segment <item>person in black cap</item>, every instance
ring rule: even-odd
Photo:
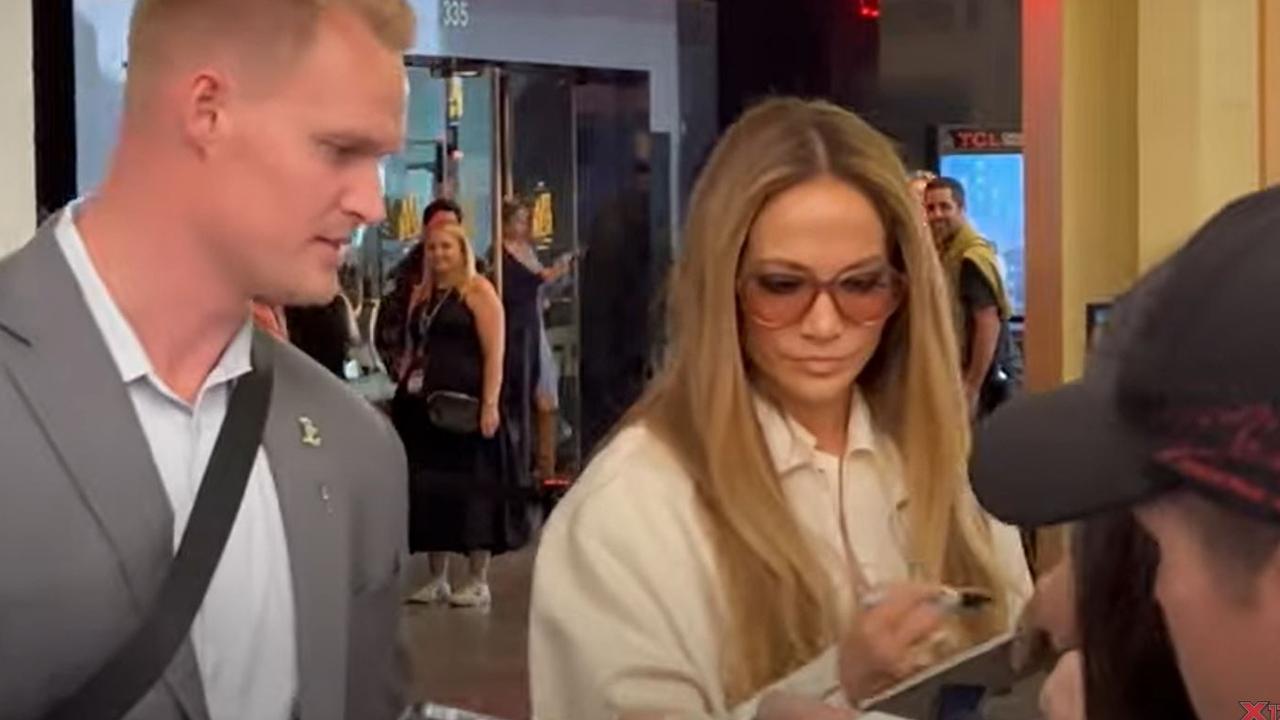
[[[991,418],[976,438],[971,472],[978,499],[999,519],[1026,526],[1060,523],[1129,506],[1158,546],[1160,558],[1154,587],[1194,708],[1201,719],[1272,718],[1271,705],[1280,702],[1280,300],[1280,188],[1236,200],[1203,227],[1184,248],[1148,275],[1118,304],[1082,380],[1048,394],[1019,400]]]

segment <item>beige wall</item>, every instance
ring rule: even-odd
[[[1141,0],[1138,45],[1140,55],[1138,91],[1140,160],[1138,270],[1146,270],[1173,252],[1202,222],[1230,200],[1260,187],[1261,135],[1259,0]]]
[[[1273,56],[1280,39],[1280,0],[1024,0],[1024,117],[1027,145],[1028,380],[1033,389],[1046,389],[1079,375],[1084,364],[1086,304],[1112,299],[1151,266],[1166,257],[1227,200],[1260,187],[1264,173],[1280,174],[1280,149],[1269,144],[1280,116],[1266,109],[1280,103],[1269,86],[1280,80],[1280,57]],[[1269,64],[1277,67],[1267,82]]]
[[[1086,330],[1084,307],[1089,303],[1109,299],[1134,278],[1135,260],[1134,239],[1138,229],[1137,184],[1139,142],[1137,88],[1138,52],[1133,40],[1139,23],[1136,5],[1126,0],[1065,0],[1064,5],[1064,66],[1061,194],[1063,205],[1061,242],[1063,279],[1061,323],[1065,353],[1062,362],[1062,378],[1073,378],[1081,373]]]
[[[8,0],[0,4],[0,96],[0,154],[0,165],[0,255],[4,255],[26,241],[34,229],[35,215],[34,126],[34,103],[32,85],[32,43],[31,4],[25,0]]]

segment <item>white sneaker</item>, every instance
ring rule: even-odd
[[[474,582],[453,593],[449,599],[452,606],[463,608],[475,608],[488,607],[491,603],[491,596],[490,589],[487,583]]]
[[[447,576],[443,576],[434,580],[410,597],[410,602],[431,605],[444,603],[448,601],[452,595],[452,591]]]

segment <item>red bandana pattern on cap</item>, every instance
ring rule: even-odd
[[[1272,403],[1258,403],[1244,406],[1207,408],[1178,411],[1166,417],[1170,422],[1163,435],[1173,441],[1154,455],[1154,461],[1187,480],[1227,495],[1280,519],[1280,416]]]

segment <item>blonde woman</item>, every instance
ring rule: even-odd
[[[487,572],[491,554],[508,549],[506,514],[500,490],[510,450],[506,435],[498,432],[500,423],[499,402],[503,376],[505,335],[503,307],[493,284],[476,273],[474,254],[464,230],[457,224],[438,224],[425,231],[422,282],[412,294],[407,319],[408,345],[392,414],[410,461],[410,551],[428,553],[432,578],[412,599],[428,603],[447,601],[460,606],[482,606],[490,603]],[[468,555],[470,573],[456,593],[450,588],[447,553]]]
[[[1031,585],[1018,534],[981,514],[967,484],[968,423],[947,296],[936,253],[922,238],[900,164],[887,140],[855,116],[826,103],[774,100],[747,113],[725,136],[695,189],[670,305],[675,343],[668,367],[553,515],[542,540],[536,567],[531,624],[532,701],[538,720],[573,720],[628,716],[689,718],[827,717],[819,703],[852,705],[936,658],[939,629],[949,629],[953,650],[1009,629]],[[946,625],[931,601],[940,585],[985,587],[997,597],[993,607],[954,626]]]

